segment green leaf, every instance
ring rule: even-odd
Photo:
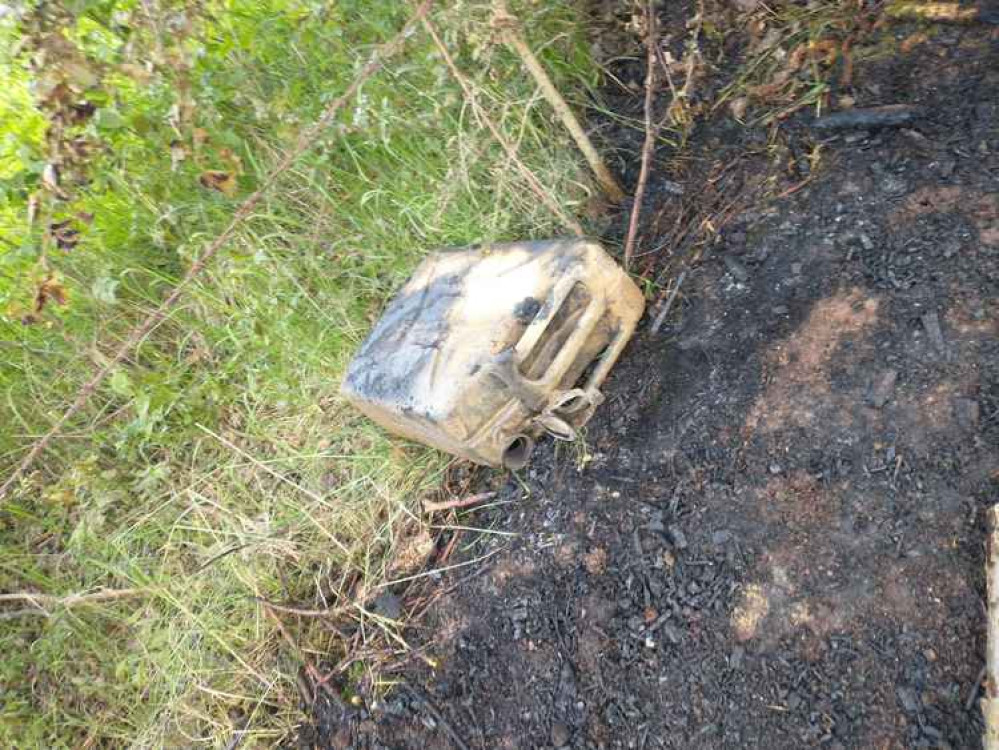
[[[108,108],[100,108],[95,115],[95,121],[98,128],[105,130],[118,130],[125,127],[125,122],[121,116],[116,110]]]
[[[92,296],[99,301],[108,304],[113,304],[117,302],[116,291],[119,285],[119,280],[103,276],[94,281],[91,288]]]
[[[131,398],[134,392],[133,385],[129,376],[124,370],[119,369],[112,375],[108,381],[112,391],[117,395],[126,398]]]

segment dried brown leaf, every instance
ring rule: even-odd
[[[30,317],[36,318],[42,313],[49,302],[62,306],[68,303],[68,292],[64,286],[50,274],[50,275],[40,282],[35,294],[33,314]],[[36,322],[34,319],[28,322]]]
[[[917,32],[912,34],[902,41],[900,45],[900,50],[904,53],[909,53],[917,46],[928,41],[929,37],[925,32]]]
[[[231,173],[219,170],[209,170],[202,173],[199,178],[199,181],[203,187],[216,190],[223,193],[228,197],[233,197],[236,193],[237,187],[235,177]]]
[[[78,244],[80,237],[80,231],[74,227],[71,219],[67,219],[59,222],[54,222],[49,225],[49,235],[59,249],[68,251],[73,249]]]
[[[406,576],[423,569],[435,549],[435,542],[426,529],[420,528],[416,533],[406,537],[399,545],[390,565],[390,572],[395,576]]]
[[[736,120],[742,121],[748,107],[748,98],[744,96],[740,96],[731,100],[728,105],[730,112]]]

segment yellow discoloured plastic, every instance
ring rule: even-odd
[[[598,243],[590,240],[567,239],[506,244],[437,252],[427,257],[395,298],[352,361],[342,387],[343,394],[364,413],[390,431],[478,463],[517,469],[526,465],[536,438],[544,432],[569,441],[603,400],[599,388],[630,338],[645,307],[641,291]]]

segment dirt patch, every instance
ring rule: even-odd
[[[587,432],[588,454],[545,444],[521,478],[499,489],[500,506],[474,514],[475,524],[517,533],[515,540],[479,537],[464,554],[495,554],[475,569],[453,570],[437,585],[448,590],[410,637],[422,656],[396,675],[409,687],[321,724],[352,727],[347,745],[320,731],[302,739],[322,746],[524,748],[964,748],[980,746],[981,719],[975,698],[983,650],[982,509],[999,498],[999,355],[995,304],[999,267],[994,234],[999,166],[999,55],[989,28],[971,25],[937,28],[906,55],[883,56],[850,71],[858,106],[907,102],[925,105],[927,114],[910,129],[837,135],[822,141],[825,167],[794,191],[765,168],[765,131],[735,127],[723,112],[693,133],[687,164],[662,177],[687,179],[685,195],[713,202],[727,213],[718,238],[690,269],[677,309],[658,336],[641,330],[606,387],[607,400]],[[646,232],[687,241],[664,228],[687,208],[664,190],[653,190]],[[816,144],[803,115],[785,126],[789,151],[806,154]],[[780,199],[741,205],[730,196],[770,184]],[[888,33],[905,40],[920,30],[900,23]],[[663,22],[683,30],[682,3]]]

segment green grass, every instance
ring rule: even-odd
[[[314,661],[347,657],[342,637],[316,619],[283,618],[298,648],[291,649],[255,597],[318,608],[333,603],[356,576],[355,602],[382,581],[403,575],[399,552],[423,536],[417,501],[441,480],[446,457],[387,436],[348,408],[336,392],[345,364],[390,295],[424,253],[438,246],[560,234],[561,230],[474,119],[427,37],[419,31],[386,70],[370,81],[318,147],[285,175],[226,249],[47,453],[0,513],[0,590],[61,596],[103,588],[141,590],[131,597],[0,619],[0,745],[7,747],[222,747],[238,726],[248,730],[240,747],[269,747],[290,735],[301,717],[295,684],[302,649]],[[55,208],[54,219],[84,211],[94,216],[75,249],[47,251],[48,271],[38,264],[42,230],[25,222],[27,199],[42,181],[45,118],[33,108],[25,60],[0,52],[0,73],[9,84],[0,93],[0,429],[0,477],[12,469],[27,447],[64,411],[83,382],[166,293],[298,134],[347,83],[373,45],[401,28],[409,6],[357,1],[333,4],[232,0],[208,4],[187,35],[158,36],[189,60],[193,120],[176,130],[169,121],[183,79],[162,67],[141,82],[121,71],[129,52],[115,19],[136,9],[128,2],[80,2],[71,34],[89,56],[106,64],[102,89],[89,92],[99,111],[82,129],[105,145],[90,164],[91,182]],[[570,214],[589,196],[581,162],[514,59],[490,41],[488,2],[462,2],[435,13],[435,21],[481,89],[484,102],[530,166]],[[517,9],[560,85],[571,93],[595,82],[578,19],[568,3],[529,3]],[[20,323],[41,278],[51,270],[69,291],[66,306],[48,305],[34,326]],[[233,198],[198,185],[201,172],[234,166],[236,155],[242,168]],[[15,18],[0,19],[0,49],[10,50],[19,34]],[[136,20],[134,37],[151,48],[158,34]],[[347,616],[385,632],[360,606],[349,606]],[[188,156],[171,169],[171,143],[180,140]],[[1,614],[33,605],[4,603]]]

